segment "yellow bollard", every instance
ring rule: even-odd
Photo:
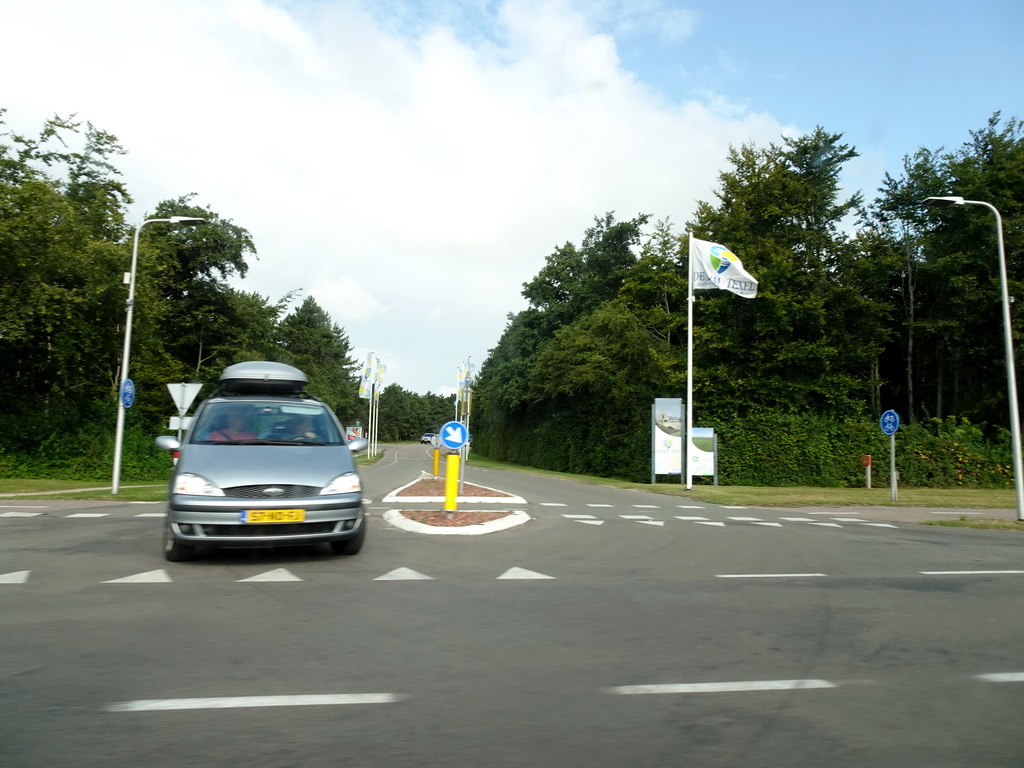
[[[435,478],[439,476],[439,463],[440,451],[438,447],[433,450],[433,475]]]
[[[448,512],[452,512],[456,510],[456,503],[459,480],[459,457],[458,453],[452,453],[447,455],[446,466],[445,491],[445,498],[444,511]]]

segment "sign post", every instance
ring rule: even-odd
[[[202,387],[202,383],[193,383],[181,382],[179,383],[168,383],[167,386],[171,396],[178,410],[179,418],[176,424],[179,443],[181,439],[183,427],[186,427],[187,423],[184,419],[186,413]],[[171,428],[175,428],[174,424]]]
[[[883,433],[890,436],[890,476],[891,502],[896,503],[898,499],[898,478],[896,466],[895,439],[895,434],[900,425],[900,420],[898,414],[892,410],[888,410],[881,415],[880,424]]]
[[[445,422],[441,428],[440,439],[444,447],[448,448],[452,453],[448,454],[446,462],[445,497],[444,511],[450,513],[455,511],[459,482],[459,451],[466,443],[468,439],[468,431],[463,423],[456,421]]]

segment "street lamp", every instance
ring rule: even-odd
[[[129,290],[126,305],[126,323],[118,398],[118,405],[115,438],[112,483],[112,495],[116,495],[119,490],[125,415],[125,385],[128,380],[128,370],[133,316],[136,272],[140,231],[147,224],[160,222],[173,224],[194,225],[205,222],[204,218],[181,216],[166,218],[148,219],[137,226],[135,230],[129,281]]]
[[[1010,413],[1017,519],[1024,522],[1024,467],[1022,467],[1021,442],[1021,430],[1019,417],[1012,334],[1006,260],[1003,233],[1002,218],[997,208],[987,202],[970,200],[957,196],[941,196],[924,199],[923,204],[934,207],[949,207],[959,205],[973,205],[983,207],[991,211],[995,215],[1001,289],[1005,355]]]

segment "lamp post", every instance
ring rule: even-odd
[[[1013,346],[1007,271],[1002,221],[1000,213],[996,207],[985,201],[966,200],[958,196],[927,197],[923,204],[934,207],[949,207],[959,205],[971,205],[984,207],[995,215],[1000,277],[1004,336],[1005,361],[1007,372],[1008,394],[1010,412],[1013,466],[1017,519],[1024,522],[1024,469],[1022,461],[1021,429],[1019,415]]]
[[[118,394],[118,401],[112,481],[112,495],[116,495],[119,491],[122,453],[125,416],[125,384],[128,379],[128,372],[133,315],[136,271],[140,231],[148,224],[160,222],[174,224],[195,225],[207,221],[202,218],[182,216],[173,216],[169,218],[148,219],[137,226],[135,230],[129,280],[129,290],[126,305],[126,324]]]

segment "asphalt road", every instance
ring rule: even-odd
[[[390,528],[380,519],[383,496],[430,467],[427,450],[405,445],[362,472],[372,521],[367,545],[357,557],[338,558],[319,548],[213,553],[192,563],[166,564],[159,550],[161,505],[25,500],[0,502],[0,765],[13,768],[44,766],[540,766],[971,767],[1024,765],[1024,735],[1016,708],[1024,688],[1021,544],[1014,533],[928,527],[826,510],[817,513],[723,508],[662,496],[468,467],[466,479],[523,496],[531,523],[482,537],[426,536]]]

